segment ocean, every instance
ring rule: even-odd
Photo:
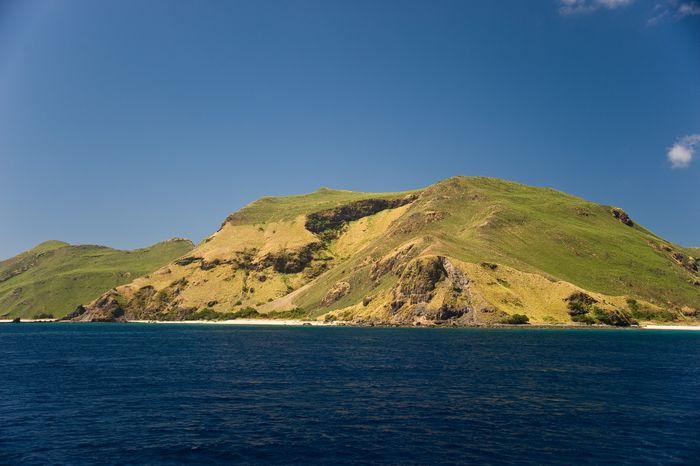
[[[170,464],[191,463],[294,464],[551,464],[616,463],[639,464],[697,463],[700,457],[700,332],[636,330],[444,329],[115,324],[0,324],[0,464]]]

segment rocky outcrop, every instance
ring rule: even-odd
[[[113,322],[126,321],[125,311],[121,302],[122,298],[116,290],[110,290],[92,303],[80,310],[81,306],[77,309],[78,315],[71,320],[79,321],[104,322]]]
[[[612,216],[622,223],[628,226],[633,226],[634,224],[633,222],[627,213],[623,210],[619,208],[615,207],[611,209]]]
[[[661,252],[666,255],[677,264],[692,273],[697,273],[700,268],[699,260],[676,249],[670,245],[654,241],[649,241],[649,245],[657,251]]]
[[[433,297],[433,293],[439,281],[445,277],[447,273],[444,268],[441,258],[435,256],[433,257],[424,257],[417,259],[409,264],[404,271],[397,286],[392,291],[391,309],[395,312],[406,304],[412,305],[428,303]]]
[[[461,270],[454,266],[452,262],[448,258],[441,257],[440,260],[445,271],[447,275],[447,278],[451,285],[453,291],[457,292],[461,292],[467,289],[470,283],[469,279],[466,276]]]
[[[698,261],[694,258],[683,253],[678,251],[673,251],[670,256],[680,265],[689,271],[694,272],[698,272]]]
[[[400,207],[414,201],[418,197],[415,195],[410,195],[405,197],[394,199],[366,199],[354,202],[334,208],[312,213],[308,215],[305,225],[306,229],[316,234],[320,234],[332,230],[339,230],[346,224],[351,221],[357,220],[377,213],[384,210]]]
[[[421,318],[428,320],[439,321],[459,317],[471,311],[465,289],[469,282],[467,278],[450,263],[446,258],[438,256],[428,256],[416,259],[407,264],[396,286],[391,290],[389,304],[391,312],[398,321],[407,321]],[[443,299],[438,303],[433,301],[440,285],[443,289]],[[444,299],[448,291],[454,292],[460,299],[451,299],[455,296]]]
[[[348,294],[351,287],[349,283],[345,281],[340,281],[334,285],[334,287],[329,290],[324,297],[321,302],[321,306],[329,306]]]
[[[389,311],[394,321],[401,324],[414,323],[449,323],[475,325],[495,322],[508,315],[491,306],[477,293],[473,290],[471,280],[450,258],[442,256],[423,256],[411,261],[406,265],[396,286],[390,290],[388,305]]]
[[[87,312],[86,306],[80,305],[78,306],[77,306],[75,310],[66,315],[62,320],[77,320],[77,318],[81,316]]]
[[[418,251],[415,243],[409,243],[409,244],[402,246],[383,257],[373,265],[370,271],[370,277],[373,281],[377,281],[384,275],[389,272],[392,272],[400,275],[406,262],[416,255]]]
[[[99,298],[86,306],[80,306],[68,319],[78,321],[107,322],[116,322],[141,319],[180,320],[191,318],[197,309],[183,306],[179,297],[180,293],[188,286],[188,279],[183,278],[173,282],[165,288],[157,290],[151,285],[144,286],[137,290],[128,298],[124,296],[114,289],[104,294]]]

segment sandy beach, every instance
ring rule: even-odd
[[[326,323],[318,321],[308,321],[288,319],[236,319],[234,320],[221,320],[217,321],[211,320],[196,320],[174,321],[138,320],[130,320],[126,323],[149,324],[195,324],[218,325],[242,325],[297,326],[329,326],[336,325],[336,323]],[[50,322],[63,323],[85,323],[83,322],[78,322],[62,321],[54,319],[21,319],[21,323],[46,323]],[[11,319],[0,319],[0,323],[12,323]]]
[[[197,324],[220,325],[253,325],[286,326],[328,326],[335,325],[332,323],[327,323],[316,321],[288,320],[279,319],[237,319],[233,320],[221,320],[217,321],[211,320],[168,321],[138,320],[130,320],[129,323],[156,324]]]
[[[339,321],[333,322],[329,322],[287,319],[236,319],[234,320],[196,320],[174,321],[138,320],[130,320],[126,323],[147,324],[156,324],[223,325],[236,325],[243,326],[247,325],[270,326],[329,326],[348,325],[352,326],[352,323]],[[651,324],[638,327],[637,329],[648,330],[700,331],[700,325],[662,325]],[[522,328],[562,328],[585,329],[594,328],[594,327],[563,325],[546,325],[536,324],[529,326],[522,326]],[[59,323],[81,323],[77,322],[60,321],[55,319],[21,319],[22,323],[56,322]],[[8,319],[0,319],[0,323],[11,323],[12,321]]]
[[[647,325],[640,328],[646,329],[659,330],[683,330],[700,331],[700,326],[686,325]]]

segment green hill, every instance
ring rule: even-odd
[[[75,246],[59,241],[47,241],[10,259],[0,262],[0,314],[3,318],[14,317],[33,318],[41,315],[61,317],[74,310],[78,305],[92,300],[111,288],[121,285],[152,271],[186,253],[194,247],[189,240],[174,239],[156,244],[151,247],[129,251],[117,250],[101,246],[85,245]]]
[[[239,316],[293,317],[371,323],[426,324],[437,322],[460,324],[486,324],[508,321],[513,314],[527,315],[531,322],[616,322],[620,319],[695,321],[700,304],[700,278],[695,252],[665,241],[634,222],[622,209],[596,204],[552,189],[532,187],[499,179],[455,177],[418,191],[378,194],[322,189],[309,195],[264,198],[229,216],[219,230],[185,256],[150,274],[108,293],[85,308],[80,320],[229,318]],[[571,296],[586,296],[582,305]]]

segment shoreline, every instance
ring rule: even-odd
[[[218,325],[250,325],[279,326],[332,326],[336,324],[317,321],[309,321],[290,319],[234,319],[230,320],[197,320],[175,321],[136,320],[130,320],[125,323],[148,324],[195,324]]]
[[[282,319],[232,319],[230,320],[195,320],[173,321],[141,320],[131,320],[123,322],[105,322],[109,323],[156,324],[205,325],[262,326],[287,326],[346,327],[369,328],[373,327],[382,328],[477,328],[512,329],[516,328],[523,329],[578,329],[583,330],[606,329],[668,330],[675,331],[700,331],[700,325],[671,325],[651,324],[632,327],[596,326],[572,325],[564,323],[558,324],[542,324],[538,323],[526,325],[499,325],[477,326],[429,325],[400,325],[384,324],[366,325],[343,321],[326,322],[314,320]],[[19,323],[66,323],[70,324],[81,323],[96,323],[94,322],[86,322],[64,321],[57,319],[22,319]],[[0,324],[14,322],[9,319],[0,319]]]
[[[639,328],[650,330],[679,330],[696,331],[700,331],[700,325],[661,325],[652,324],[644,326]]]

